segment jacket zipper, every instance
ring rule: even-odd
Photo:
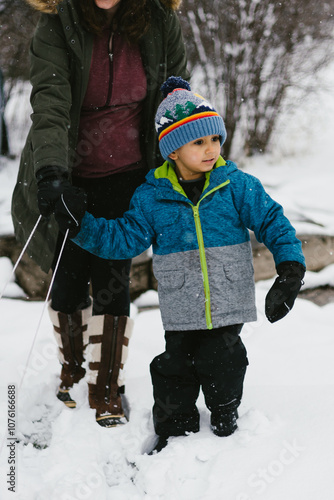
[[[112,95],[113,79],[113,61],[114,57],[113,50],[113,39],[114,33],[112,32],[111,31],[110,36],[108,42],[108,47],[109,67],[109,85],[107,98],[105,106],[109,106]]]
[[[195,224],[198,243],[199,247],[200,261],[203,279],[204,292],[205,300],[205,312],[207,328],[212,329],[211,309],[210,296],[210,291],[209,284],[205,250],[200,218],[199,213],[199,204],[195,205],[197,206],[192,206]]]
[[[202,229],[200,217],[199,212],[199,205],[203,199],[207,197],[208,195],[230,183],[230,181],[228,180],[214,188],[207,193],[198,201],[197,205],[191,205],[193,212],[196,231],[197,238],[199,249],[200,261],[203,279],[203,283],[205,300],[205,308],[206,324],[208,329],[210,330],[213,328],[212,321],[211,309],[210,290],[206,257],[205,248]]]
[[[117,339],[118,319],[115,315],[114,319],[113,328],[113,334],[112,339],[110,356],[109,363],[109,368],[105,394],[105,400],[108,404],[110,400],[111,388],[111,381],[113,373],[113,370],[115,366],[116,345]]]

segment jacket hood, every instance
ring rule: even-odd
[[[49,14],[56,14],[58,5],[65,0],[25,0],[29,5],[36,10],[42,13]],[[180,6],[182,0],[154,0],[158,3],[161,3],[168,8],[175,10]]]
[[[57,12],[57,6],[64,0],[26,0],[26,4],[27,3],[33,8],[38,11],[42,13],[49,14],[56,14]]]

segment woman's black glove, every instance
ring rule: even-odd
[[[57,166],[52,166],[48,167],[44,167],[37,171],[36,175],[38,191],[37,190],[38,205],[41,215],[47,218],[54,212],[56,202],[67,187],[71,186],[68,176],[67,171]]]
[[[69,229],[69,237],[74,238],[79,233],[82,219],[85,213],[87,205],[87,195],[81,188],[70,186],[65,189],[56,203],[55,208],[55,217],[61,232],[65,233]]]
[[[273,285],[266,296],[265,305],[265,312],[266,316],[271,323],[273,323],[283,318],[292,308],[299,291],[303,283],[303,279],[305,272],[305,268],[301,263],[293,261],[287,261],[279,264],[276,269],[279,276],[276,279]]]

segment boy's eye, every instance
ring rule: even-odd
[[[201,145],[203,142],[204,141],[200,139],[198,140],[197,140],[193,143],[196,145]]]
[[[213,143],[214,142],[220,141],[220,136],[214,136],[212,139]]]

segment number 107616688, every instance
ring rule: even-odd
[[[16,423],[16,389],[15,385],[8,385],[8,432],[9,436],[13,436],[15,435]]]

